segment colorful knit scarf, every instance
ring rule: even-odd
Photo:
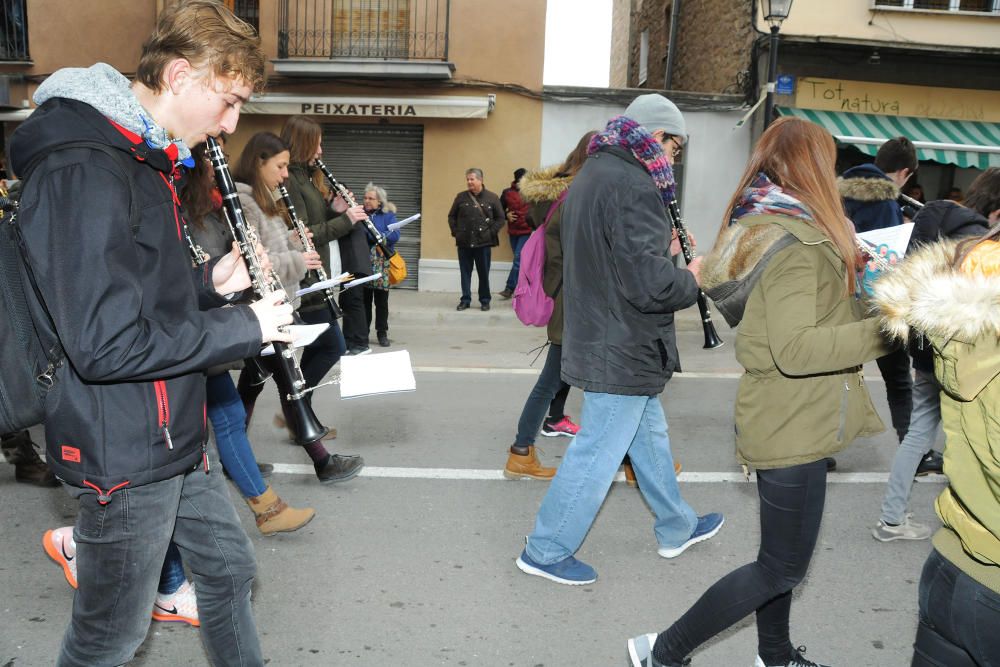
[[[764,173],[759,173],[756,178],[743,192],[730,217],[730,224],[734,224],[739,219],[745,216],[757,215],[776,214],[788,216],[812,222],[813,217],[810,211],[803,203],[784,191],[770,180]]]
[[[588,147],[588,155],[594,154],[603,146],[618,146],[629,150],[635,158],[641,162],[653,179],[665,205],[674,200],[675,190],[675,182],[671,166],[661,144],[647,130],[630,118],[623,116],[617,116],[609,121],[604,131],[594,135]]]

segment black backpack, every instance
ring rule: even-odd
[[[16,201],[0,197],[0,207],[4,212],[0,228],[0,434],[14,433],[42,422],[44,417],[44,400],[54,385],[56,371],[64,361],[64,354],[54,324],[33,276],[19,226],[16,221],[18,205]],[[91,148],[113,156],[120,164],[131,159],[127,154],[102,143],[91,141],[76,141],[64,144],[32,161],[24,171],[22,181],[26,183],[35,167],[53,152],[73,148]],[[31,316],[28,297],[29,288],[49,320],[38,326]],[[131,196],[130,217],[133,233],[138,229],[137,197]],[[130,194],[135,188],[130,170],[123,167],[123,172],[129,184]]]

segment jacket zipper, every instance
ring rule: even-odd
[[[842,393],[842,397],[840,415],[840,420],[838,432],[837,441],[840,442],[843,440],[846,426],[846,416],[848,404],[848,393],[850,390],[849,382],[845,380],[844,383],[844,392]]]
[[[210,473],[210,464],[207,455],[207,402],[203,404],[203,426],[202,445],[203,465],[204,471],[206,475]]]
[[[164,434],[165,441],[168,449],[173,450],[172,440],[169,431],[169,403],[165,381],[161,380],[156,380],[154,386],[157,400],[158,418],[158,423]]]

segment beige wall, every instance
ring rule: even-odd
[[[449,60],[456,64],[455,79],[460,81],[471,79],[502,83],[512,83],[538,90],[542,84],[546,6],[545,0],[452,0],[449,51]]]
[[[631,11],[634,0],[613,0],[612,19],[612,35],[610,59],[609,88],[622,88],[628,86],[629,61],[631,37]]]
[[[872,0],[796,0],[792,6],[791,14],[781,27],[782,35],[817,36],[837,38],[950,46],[990,48],[1000,48],[1000,16],[957,14],[945,11],[927,12],[901,11],[872,11]],[[758,14],[757,27],[766,32],[768,27]]]

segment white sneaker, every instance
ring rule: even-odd
[[[46,531],[43,537],[43,546],[48,556],[62,567],[66,580],[74,589],[78,587],[77,576],[76,545],[72,535],[73,526],[66,526],[57,529]]]
[[[887,524],[880,520],[876,526],[872,529],[872,534],[875,539],[883,542],[887,542],[897,540],[922,540],[927,539],[931,536],[932,532],[931,528],[927,526],[912,520],[909,513],[904,518],[903,523],[895,526]]]
[[[185,581],[175,593],[168,595],[162,595],[158,593],[152,612],[152,618],[157,621],[168,622],[182,622],[196,627],[200,627],[195,589],[191,582]]]

